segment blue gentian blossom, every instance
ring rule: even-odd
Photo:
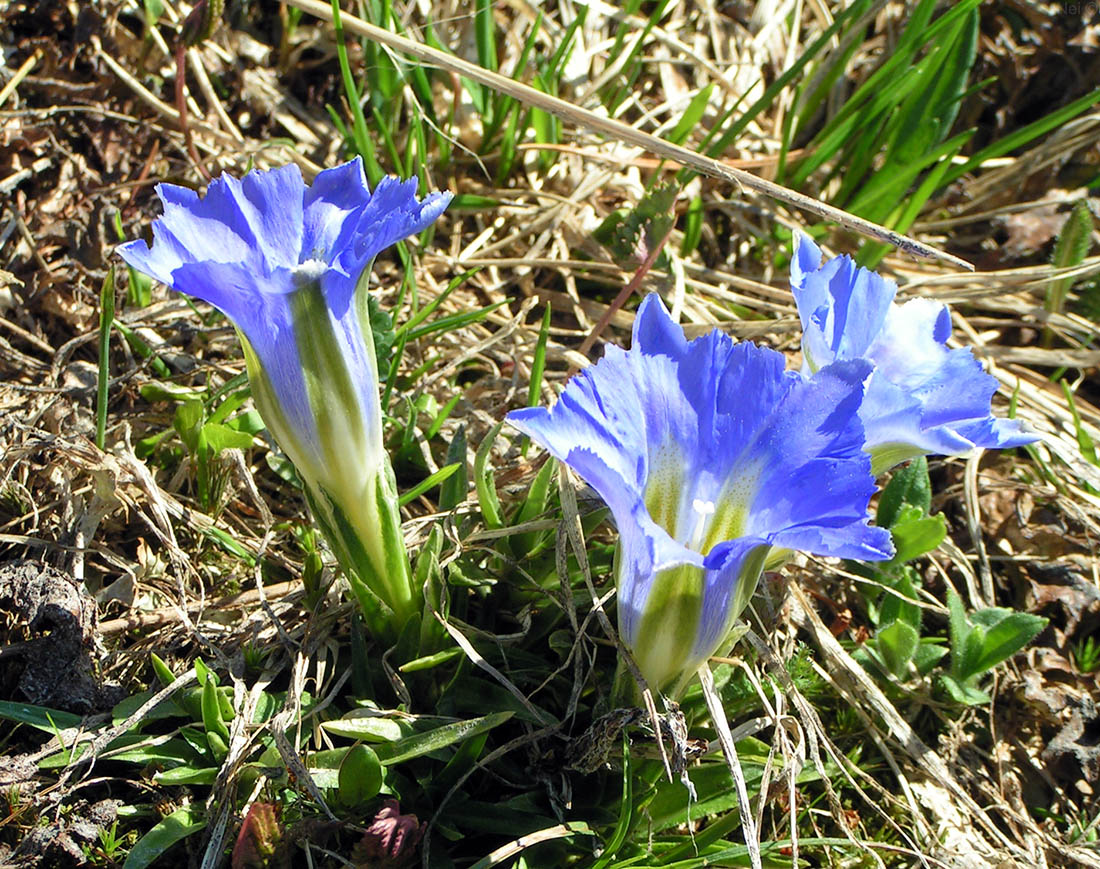
[[[867,526],[867,503],[875,488],[857,414],[870,365],[860,361],[832,364],[811,383],[786,370],[782,354],[745,342],[737,344],[717,330],[689,343],[656,295],[651,295],[639,306],[630,351],[609,345],[602,360],[572,379],[552,409],[530,408],[509,413],[508,421],[582,476],[609,505],[620,534],[616,571],[619,630],[651,688],[677,693],[707,658],[722,646],[755,588],[763,566],[775,550],[799,550],[820,555],[879,560],[891,557],[889,532]]]
[[[895,305],[896,283],[857,265],[847,256],[837,256],[822,264],[822,251],[805,236],[799,235],[791,268],[791,283],[802,325],[803,376],[810,377],[834,361],[864,359],[874,366],[860,411],[875,474],[921,454],[960,455],[975,449],[1014,447],[1034,442],[1037,438],[1014,420],[991,417],[991,399],[997,388],[997,379],[986,373],[968,348],[949,349],[946,345],[952,329],[949,309],[942,303],[920,298]]]
[[[369,318],[367,282],[371,261],[382,249],[429,226],[446,208],[450,194],[432,194],[418,201],[415,180],[383,179],[371,193],[359,159],[320,173],[308,187],[296,165],[249,173],[241,180],[225,174],[211,182],[204,198],[189,188],[162,183],[156,188],[165,210],[154,224],[154,245],[138,239],[117,249],[128,264],[176,290],[209,302],[232,321],[240,335],[255,401],[270,432],[296,466],[318,520],[365,607],[373,603],[363,584],[401,620],[417,609],[402,538],[392,473],[383,445],[378,373]]]

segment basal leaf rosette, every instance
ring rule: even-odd
[[[784,370],[783,355],[715,332],[689,342],[654,294],[640,305],[629,351],[610,345],[601,361],[572,379],[552,409],[532,408],[510,412],[508,421],[582,476],[609,505],[619,531],[616,572],[619,631],[652,689],[677,693],[705,660],[721,648],[754,590],[766,560],[776,550],[797,550],[820,555],[879,560],[892,555],[889,533],[867,525],[867,504],[875,488],[858,413],[870,367],[865,362],[844,362],[827,367],[811,382]]]
[[[896,305],[897,284],[857,265],[847,256],[837,256],[822,264],[822,252],[811,240],[799,235],[791,268],[791,283],[803,329],[803,375],[808,378],[835,361],[865,360],[873,366],[860,412],[875,474],[922,454],[962,455],[976,448],[1012,448],[1034,442],[1038,436],[1025,430],[1017,420],[993,418],[990,403],[998,382],[983,370],[968,348],[947,348],[952,328],[950,314],[945,304],[926,299],[914,299]]]
[[[166,184],[156,187],[165,212],[154,224],[154,245],[138,239],[117,249],[128,264],[177,290],[208,302],[232,320],[241,338],[254,399],[270,432],[296,466],[317,519],[366,611],[382,601],[400,623],[419,609],[401,533],[395,483],[383,440],[379,387],[368,306],[367,277],[372,259],[384,248],[429,226],[446,208],[451,194],[433,194],[418,200],[415,180],[383,179],[371,192],[359,159],[322,172],[307,187],[296,165],[213,180],[203,198],[189,188]]]

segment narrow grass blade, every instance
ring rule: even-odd
[[[404,506],[411,502],[421,495],[446,481],[463,466],[459,463],[452,463],[441,468],[401,495],[398,500],[399,506]]]
[[[620,804],[618,821],[599,861],[594,865],[593,869],[605,869],[611,862],[629,835],[632,819],[634,814],[632,780],[632,766],[630,752],[630,740],[625,728],[622,733],[623,768],[622,773],[622,795]]]
[[[50,734],[55,734],[58,729],[66,729],[77,727],[82,721],[82,717],[67,712],[31,704],[0,700],[0,719],[7,720],[31,726]]]
[[[1063,125],[1076,116],[1100,103],[1100,87],[1069,104],[1024,127],[1020,128],[997,140],[973,155],[964,163],[954,166],[944,179],[945,185],[978,168],[987,160],[1002,156]]]
[[[372,185],[377,183],[381,176],[381,171],[376,162],[361,105],[360,96],[351,70],[346,47],[339,0],[331,0],[331,20],[335,30],[335,38],[340,69],[346,97],[352,117],[352,138],[358,153],[363,157],[366,164],[370,181]],[[372,168],[376,171],[377,175],[372,176]]]
[[[1084,260],[1090,247],[1093,227],[1093,218],[1086,202],[1082,200],[1074,207],[1057,238],[1051,264],[1059,269],[1078,265]],[[1049,313],[1060,313],[1063,308],[1066,294],[1074,282],[1073,277],[1052,281],[1048,286],[1044,307]],[[1053,333],[1046,327],[1043,334],[1043,347],[1050,347],[1053,342]]]
[[[549,330],[553,308],[547,304],[543,317],[533,356],[528,394],[528,407],[534,407],[539,403],[543,374],[545,369],[546,351],[549,335]]]

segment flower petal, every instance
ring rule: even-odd
[[[873,272],[858,267],[847,257],[836,257],[817,267],[814,261],[821,256],[818,247],[800,237],[792,264],[791,280],[803,326],[803,376],[809,377],[832,360],[864,359],[875,367],[860,412],[866,435],[865,449],[873,455],[876,474],[900,461],[925,453],[962,454],[977,446],[1017,445],[1034,440],[1018,425],[997,425],[990,414],[991,400],[997,385],[967,349],[951,349],[945,345],[951,333],[950,314],[945,305],[926,299],[911,300],[902,305],[893,304],[897,286]]]
[[[649,294],[644,298],[637,311],[632,332],[632,347],[646,355],[665,355],[674,360],[680,360],[687,351],[689,345],[682,329],[671,319],[658,294]]]
[[[302,260],[301,255],[303,244],[303,199],[306,189],[298,166],[293,163],[267,171],[252,170],[239,181],[231,176],[221,176],[226,194],[231,197],[250,226],[267,268],[295,268]],[[211,183],[204,201],[208,202],[216,195],[216,181]]]
[[[694,651],[699,664],[717,651],[730,632],[734,622],[744,609],[756,588],[766,556],[771,547],[768,541],[762,538],[748,536],[725,542],[715,547],[707,557],[703,592],[702,617],[696,632]]]
[[[360,209],[370,201],[371,197],[361,158],[357,157],[351,161],[319,173],[305,192],[303,203],[303,233],[301,253],[302,260],[313,259],[328,263],[334,255],[342,249],[357,224]],[[341,245],[341,236],[346,241]]]
[[[413,178],[404,181],[388,176],[380,181],[369,200],[358,213],[354,221],[346,220],[333,246],[342,252],[330,262],[354,280],[350,283],[336,282],[325,288],[330,305],[339,317],[346,307],[355,288],[355,281],[380,251],[400,240],[419,232],[431,225],[446,209],[452,198],[450,193],[431,193],[419,201],[416,196],[417,180]]]
[[[880,331],[897,291],[897,285],[873,272],[860,268],[847,256],[838,256],[815,268],[810,268],[814,255],[820,260],[820,249],[800,235],[796,245],[796,254],[792,264],[791,284],[803,327],[803,348],[810,373],[838,359],[854,359],[865,355],[869,346]]]
[[[866,506],[875,489],[868,455],[863,451],[864,433],[857,414],[863,397],[863,382],[871,367],[863,361],[836,363],[823,369],[810,381],[799,381],[781,401],[741,461],[761,469],[745,532],[765,536],[774,545],[828,556],[881,560],[894,554],[888,531],[867,524]]]
[[[970,423],[962,424],[957,427],[958,434],[971,442],[976,446],[988,449],[1020,447],[1033,443],[1037,440],[1037,434],[1026,429],[1020,421],[1013,419],[1002,419],[990,417]]]
[[[290,302],[295,286],[295,276],[290,270],[280,269],[265,277],[236,264],[211,262],[193,262],[181,266],[171,275],[173,288],[208,302],[221,311],[233,322],[256,356],[278,399],[286,424],[295,434],[303,449],[318,449],[314,413],[310,406],[305,377],[302,368]]]
[[[925,453],[947,455],[954,455],[968,452],[974,445],[945,426],[924,427],[924,410],[919,397],[881,376],[876,372],[869,381],[863,406],[860,411],[866,430],[867,448],[871,453],[884,446],[909,445],[908,458]]]
[[[785,369],[783,355],[714,332],[688,343],[657,297],[648,297],[640,307],[629,352],[609,345],[603,359],[571,380],[552,410],[526,409],[509,414],[508,420],[574,469],[599,492],[612,510],[620,535],[616,572],[620,633],[657,689],[668,689],[677,676],[693,669],[718,647],[752,592],[772,545],[803,548],[816,553],[882,559],[892,555],[889,533],[867,527],[866,507],[874,486],[857,412],[871,365],[860,361],[832,364],[810,382]]]
[[[630,510],[642,499],[649,472],[651,442],[657,450],[669,438],[680,440],[668,430],[675,429],[678,416],[686,426],[694,419],[678,388],[676,367],[668,357],[647,357],[609,345],[602,360],[574,377],[553,408],[529,408],[511,412],[506,419],[583,476],[613,509]]]

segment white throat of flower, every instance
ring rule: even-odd
[[[703,552],[704,543],[711,518],[717,509],[714,502],[695,498],[692,503],[692,508],[694,512],[694,530],[687,544],[690,549],[697,552]]]
[[[294,279],[299,285],[305,283],[317,283],[321,278],[331,267],[322,260],[318,258],[311,258],[301,263],[293,269]]]

